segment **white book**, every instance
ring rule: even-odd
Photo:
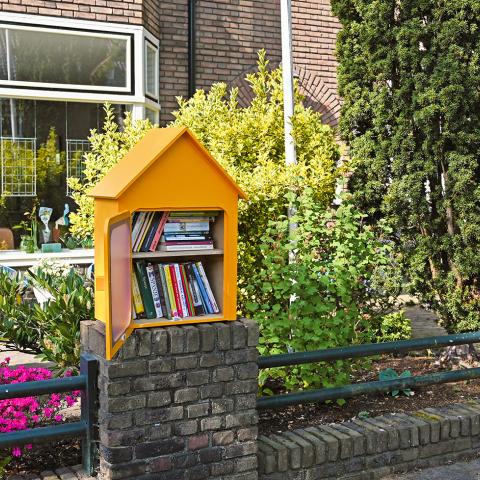
[[[165,234],[169,233],[184,232],[194,232],[203,231],[208,232],[210,227],[210,222],[182,222],[170,223],[166,222],[164,229]]]
[[[139,231],[133,250],[134,252],[138,252],[140,249],[142,242],[144,238],[144,234],[147,228],[149,227],[151,218],[152,217],[154,212],[145,212],[145,218],[143,223]]]
[[[212,244],[208,245],[161,245],[159,250],[162,251],[185,251],[206,250],[213,250],[214,246]]]
[[[146,212],[141,211],[138,215],[134,226],[132,230],[132,248],[136,242],[140,228],[143,226],[144,219]]]
[[[181,303],[183,314],[184,318],[185,317],[189,316],[189,312],[186,300],[186,294],[184,290],[183,285],[182,277],[180,268],[178,263],[174,264],[175,273],[177,281],[177,286]]]
[[[156,281],[155,276],[153,265],[149,264],[146,268],[147,275],[153,300],[156,313],[158,319],[163,316],[163,315],[158,288]]]
[[[212,306],[214,310],[214,313],[219,313],[219,309],[215,299],[208,280],[202,264],[201,262],[196,262],[197,267],[202,280],[206,291]]]

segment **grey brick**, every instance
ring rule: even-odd
[[[185,333],[182,328],[176,327],[169,327],[166,331],[168,332],[169,344],[170,349],[169,350],[171,354],[177,354],[186,352],[186,348],[185,343],[186,337]]]
[[[385,432],[387,437],[387,446],[389,450],[394,450],[399,448],[399,438],[398,433],[388,421],[388,420],[383,417],[378,417],[376,418],[368,418],[364,419],[364,422],[372,424],[377,426]]]
[[[270,439],[284,445],[287,450],[288,460],[288,464],[290,468],[297,469],[301,468],[302,462],[302,456],[301,447],[284,436],[285,435],[280,434],[278,435],[270,435]]]
[[[119,352],[119,360],[125,360],[137,358],[138,354],[137,353],[137,339],[136,335],[130,335],[122,346]]]
[[[224,391],[223,384],[215,384],[211,385],[207,385],[199,387],[200,393],[200,398],[203,399],[210,399],[217,398],[222,396]]]
[[[199,324],[197,328],[198,328],[200,335],[200,350],[203,352],[209,352],[215,349],[216,332],[216,328],[214,326],[207,324]]]
[[[249,363],[237,365],[235,366],[235,370],[237,378],[241,380],[252,379],[258,380],[258,367],[257,363],[253,362],[249,362]]]
[[[207,370],[200,370],[198,371],[188,371],[186,374],[186,382],[188,386],[194,386],[205,385],[209,382],[210,376],[210,372]]]
[[[342,424],[336,424],[331,426],[335,429],[339,431],[351,438],[352,448],[352,452],[353,456],[357,456],[365,454],[365,438],[363,435],[352,429],[350,429],[346,426]]]
[[[222,457],[223,451],[221,447],[210,447],[199,450],[199,454],[200,462],[206,464],[222,461]]]
[[[120,412],[126,412],[137,409],[142,408],[146,406],[146,395],[137,395],[135,396],[126,397],[110,398],[108,401],[108,407],[109,411],[113,413]]]
[[[227,414],[225,418],[225,424],[226,428],[243,427],[247,427],[253,424],[254,425],[257,423],[256,418],[256,412],[248,413],[239,413]]]
[[[138,355],[141,357],[146,356],[150,356],[152,353],[152,337],[150,329],[140,329],[135,331],[135,335],[137,336],[138,340]]]
[[[178,370],[193,369],[197,367],[198,365],[199,356],[197,355],[191,355],[187,356],[179,357],[175,358],[175,369]]]
[[[162,391],[158,392],[153,392],[148,394],[147,406],[156,408],[157,407],[162,407],[170,404],[172,400],[171,399],[171,393],[168,391]]]
[[[184,388],[186,389],[182,389],[175,391],[174,396],[174,402],[177,403],[183,403],[192,402],[198,400],[199,396],[199,390],[196,388]]]
[[[103,445],[100,445],[100,455],[108,462],[112,464],[127,462],[131,460],[133,456],[133,447],[129,446],[125,447],[107,447]]]
[[[213,372],[213,382],[224,382],[233,380],[234,376],[234,371],[233,367],[217,367]]]
[[[224,423],[224,421],[222,417],[217,416],[213,416],[207,418],[201,419],[201,431],[218,430],[222,428]]]
[[[168,350],[168,334],[165,328],[160,328],[152,330],[152,354],[157,355],[165,355]]]
[[[234,444],[225,446],[224,457],[226,459],[232,458],[241,457],[257,453],[257,446],[256,442],[246,442],[239,444]]]
[[[247,330],[247,346],[252,347],[257,347],[259,338],[259,327],[256,321],[249,319],[241,319],[240,321],[244,324]]]
[[[157,440],[164,439],[168,438],[172,436],[172,423],[167,423],[161,422],[163,423],[157,423],[150,426],[148,430],[148,434],[149,434],[148,438],[151,440]]]
[[[174,453],[183,450],[185,443],[182,438],[170,438],[172,439],[157,441],[149,442],[140,444],[135,447],[135,455],[137,459],[141,459],[157,457],[162,455],[166,455]]]
[[[315,453],[313,445],[303,437],[299,435],[294,432],[284,432],[283,435],[287,438],[301,447],[302,467],[307,468],[313,465],[315,460]]]
[[[204,403],[193,404],[195,405],[190,405],[186,407],[187,413],[187,418],[191,419],[192,418],[196,418],[205,416],[209,414],[210,405],[209,402],[202,402]],[[213,412],[211,413],[215,413],[217,412]]]
[[[227,431],[222,431],[213,433],[212,438],[212,444],[218,446],[222,446],[231,444],[234,440],[235,437],[233,431],[229,430]]]
[[[225,385],[225,393],[228,395],[255,393],[258,391],[258,380],[238,380],[240,381],[231,382]]]
[[[173,359],[170,357],[166,357],[164,358],[158,358],[154,360],[149,361],[149,372],[152,373],[167,373],[172,371],[173,369]]]
[[[423,410],[420,410],[409,415],[413,419],[417,419],[423,422],[428,425],[429,433],[429,438],[432,443],[436,443],[440,441],[441,433],[441,424],[442,418]],[[420,438],[420,444],[422,442]]]
[[[184,331],[186,334],[186,351],[189,353],[198,352],[200,345],[200,335],[199,331],[196,326],[192,325],[188,325],[183,327]]]
[[[377,452],[377,443],[376,438],[375,431],[372,431],[371,426],[366,427],[358,424],[354,422],[350,422],[343,424],[347,427],[358,432],[364,436],[365,442],[366,453],[370,455]]]
[[[183,421],[175,423],[173,428],[175,436],[176,435],[181,436],[192,435],[198,432],[198,421],[196,420],[189,420],[187,421]]]
[[[212,414],[220,414],[228,412],[232,412],[234,409],[234,400],[230,398],[222,398],[220,399],[216,399],[211,401],[212,409]]]
[[[340,450],[340,442],[338,438],[327,433],[328,432],[322,431],[316,427],[309,427],[304,430],[312,435],[316,436],[321,440],[327,445],[327,457],[329,461],[334,461],[338,458]]]
[[[143,360],[136,360],[125,362],[112,364],[108,366],[107,370],[108,374],[108,378],[113,379],[118,378],[129,377],[142,376],[147,373],[147,362]]]
[[[239,472],[249,471],[252,470],[256,471],[258,467],[258,463],[257,456],[251,455],[253,456],[247,456],[236,459],[236,470]]]
[[[327,447],[324,441],[320,440],[319,438],[307,431],[302,429],[298,429],[294,432],[303,438],[307,441],[312,444],[315,452],[315,463],[320,464],[324,463],[326,459],[326,453]]]
[[[170,406],[172,407],[154,409],[147,412],[147,416],[150,422],[179,420],[183,418],[184,410],[183,406]]]
[[[219,350],[226,350],[230,349],[231,345],[231,329],[229,323],[216,323],[217,329],[217,345]]]
[[[245,326],[242,322],[236,321],[232,323],[232,345],[233,349],[245,348],[247,344],[247,331]]]
[[[220,463],[216,464],[211,464],[210,467],[210,473],[211,477],[220,477],[224,475],[228,475],[232,473],[234,470],[235,465],[233,460],[224,460]],[[230,477],[226,477],[224,478],[228,478]]]
[[[218,352],[214,352],[210,353],[206,353],[201,355],[199,365],[200,363],[200,367],[205,368],[222,365],[224,364],[224,357],[222,353]]]
[[[237,440],[241,442],[249,440],[256,440],[258,436],[258,427],[254,426],[252,427],[246,428],[242,428],[237,431]]]
[[[340,443],[340,458],[345,459],[353,456],[353,443],[352,438],[348,435],[333,428],[329,426],[322,425],[319,429],[322,432],[328,433],[330,435],[338,439]]]
[[[209,478],[210,468],[206,465],[197,465],[188,469],[186,472],[185,476],[185,480],[201,480]]]

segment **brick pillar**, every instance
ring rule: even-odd
[[[168,479],[195,480],[217,478],[237,480],[257,480],[257,415],[255,407],[257,392],[257,359],[258,327],[254,321],[244,319],[230,322],[135,330],[113,360],[105,361],[105,343],[104,324],[97,321],[82,321],[82,347],[99,358],[99,409],[98,413],[99,433],[100,479]]]

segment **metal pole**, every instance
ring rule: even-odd
[[[96,453],[94,439],[95,439],[94,430],[97,396],[97,385],[98,363],[96,359],[92,354],[85,353],[81,355],[80,368],[80,373],[86,377],[86,388],[82,391],[81,398],[81,420],[86,424],[86,434],[82,440],[82,460],[83,468],[88,475],[94,474],[95,456]]]
[[[292,134],[292,117],[294,113],[293,67],[292,54],[292,27],[291,4],[291,0],[281,0],[281,23],[282,45],[282,63],[283,81],[284,103],[284,117],[285,139],[285,143],[286,165],[297,164],[294,140]]]

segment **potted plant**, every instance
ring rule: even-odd
[[[38,249],[37,240],[38,228],[37,224],[36,215],[36,205],[34,205],[31,212],[24,212],[25,220],[22,220],[19,224],[14,226],[13,229],[22,229],[24,233],[21,236],[20,246],[20,250],[24,251],[27,253],[33,253]]]

